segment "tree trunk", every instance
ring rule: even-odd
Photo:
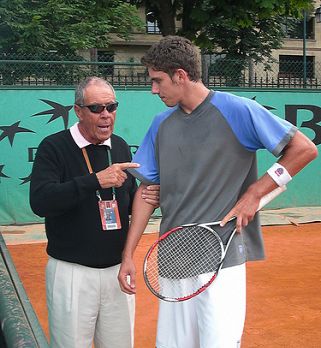
[[[173,7],[172,0],[162,0],[159,5],[160,13],[160,24],[159,22],[161,32],[163,36],[171,35],[175,35],[176,31],[175,24],[175,12]]]

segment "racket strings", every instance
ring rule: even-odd
[[[151,291],[162,297],[170,299],[176,299],[188,296],[196,292],[211,280],[217,271],[221,263],[223,250],[222,245],[218,237],[213,233],[209,229],[195,225],[181,228],[170,234],[158,243],[147,259],[145,265],[145,279]]]

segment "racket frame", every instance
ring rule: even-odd
[[[212,226],[219,225],[221,221],[199,224],[195,223],[185,224],[181,226],[176,227],[166,232],[153,243],[145,256],[143,266],[143,276],[146,284],[150,291],[157,297],[162,300],[169,302],[180,302],[185,301],[194,297],[198,295],[207,289],[213,282],[217,276],[219,272],[222,267],[224,259],[230,243],[234,236],[236,232],[236,227],[232,232],[225,248],[221,238],[215,230],[209,227]],[[147,274],[148,261],[150,256],[153,252],[156,247],[165,239],[170,235],[176,233],[186,227],[192,227],[197,226],[204,228],[214,235],[218,242],[221,250],[221,257],[218,268],[213,274],[209,281],[204,284],[197,290],[190,295],[179,297],[171,297],[165,296],[156,291],[151,285],[149,280]],[[230,221],[234,220],[235,218],[234,216]]]
[[[217,222],[203,223],[195,223],[185,224],[181,226],[176,227],[166,232],[161,236],[152,244],[147,253],[144,259],[143,268],[143,276],[146,284],[150,291],[157,297],[162,300],[170,302],[181,302],[192,298],[198,295],[207,289],[213,282],[216,278],[222,266],[227,252],[230,244],[236,232],[236,227],[232,232],[229,238],[225,248],[221,238],[218,234],[214,229],[210,228],[210,226],[218,225],[222,221],[215,221]],[[167,297],[160,294],[152,287],[148,279],[147,274],[148,260],[150,256],[156,247],[160,243],[171,234],[172,234],[186,227],[191,227],[193,226],[198,226],[204,228],[213,233],[219,242],[221,249],[221,260],[216,272],[214,272],[210,280],[203,285],[196,291],[190,295],[175,298],[173,297]],[[286,185],[278,187],[263,197],[261,200],[257,211],[261,210],[262,208],[276,197],[287,189]],[[233,220],[237,217],[232,217],[228,222]]]

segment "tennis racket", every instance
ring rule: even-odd
[[[190,299],[201,293],[212,284],[221,268],[226,254],[230,244],[236,232],[235,226],[224,248],[224,246],[221,238],[212,226],[218,226],[221,221],[211,222],[211,223],[183,225],[170,230],[164,234],[156,241],[152,245],[145,256],[143,268],[143,274],[146,285],[153,294],[162,300],[172,302],[178,302]],[[259,210],[286,189],[285,185],[272,191],[261,199],[258,209]],[[229,221],[236,220],[234,218]]]

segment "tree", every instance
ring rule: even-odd
[[[132,0],[131,3],[137,6],[144,6],[151,19],[157,21],[160,31],[164,36],[178,34],[190,39],[201,48],[203,53],[207,53],[211,55],[216,55],[214,62],[209,61],[213,56],[203,55],[203,81],[207,80],[209,74],[216,72],[220,78],[225,80],[226,85],[239,86],[244,76],[245,67],[249,73],[249,81],[252,80],[252,68],[254,63],[263,62],[266,70],[270,69],[269,63],[273,61],[272,50],[282,47],[282,41],[285,36],[285,28],[289,29],[289,25],[295,25],[295,21],[290,22],[287,18],[302,18],[304,11],[313,10],[313,0],[258,0],[254,1],[242,0],[161,0]],[[176,20],[180,22],[180,28],[175,27]]]
[[[228,0],[224,1],[218,0],[132,0],[131,3],[137,6],[145,6],[148,13],[152,13],[159,26],[160,31],[164,36],[178,34],[189,38],[205,51],[222,55],[231,58],[245,59],[250,58],[256,61],[262,61],[271,58],[272,49],[277,49],[281,47],[284,34],[284,24],[287,17],[302,18],[303,9],[308,10],[312,9],[313,0],[258,0],[254,1],[240,0]],[[175,21],[181,21],[181,28],[175,28]]]
[[[1,0],[0,5],[0,54],[4,56],[10,54],[21,55],[42,55],[54,51],[60,54],[75,55],[78,49],[105,48],[109,45],[111,33],[115,33],[119,36],[128,39],[134,28],[141,28],[143,24],[139,18],[135,7],[121,0],[73,0]]]
[[[121,0],[0,0],[0,72],[3,84],[13,84],[17,81],[26,77],[31,78],[33,82],[41,78],[57,84],[72,84],[84,75],[84,69],[79,65],[56,65],[52,64],[40,65],[32,62],[20,63],[3,62],[3,60],[15,59],[56,61],[67,60],[85,60],[78,54],[78,50],[97,48],[105,48],[109,46],[111,33],[128,40],[135,28],[143,28],[143,24],[138,15],[137,8]]]

